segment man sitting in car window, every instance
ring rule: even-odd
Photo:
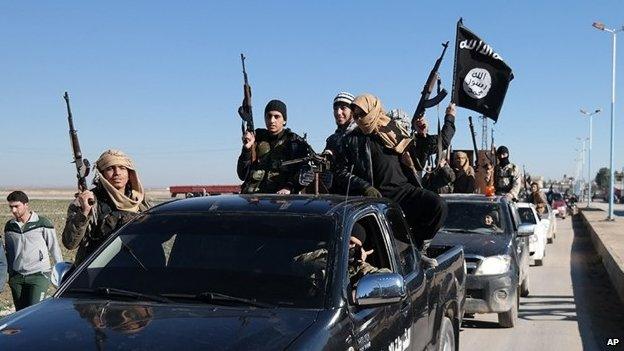
[[[498,214],[496,211],[492,211],[485,215],[484,220],[484,225],[488,228],[493,230],[494,231],[499,231],[501,230],[499,226],[498,225]]]
[[[374,250],[365,250],[363,246],[366,242],[366,230],[360,223],[355,223],[352,229],[349,247],[349,266],[348,270],[349,278],[352,287],[355,288],[359,279],[365,275],[373,273],[390,273],[391,271],[386,268],[378,268],[365,261],[367,257],[372,254]],[[310,276],[313,285],[312,289],[317,290],[316,282],[321,281],[326,273],[325,269],[316,269],[313,267],[326,267],[327,257],[328,252],[326,248],[322,248],[311,252],[304,253],[293,258],[298,267],[296,269],[302,269],[310,270]]]

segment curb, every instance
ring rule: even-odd
[[[619,264],[614,257],[614,254],[612,248],[604,243],[601,237],[596,232],[582,210],[580,214],[582,218],[584,226],[585,226],[590,234],[592,242],[596,251],[600,257],[613,285],[619,296],[620,300],[624,303],[624,267]]]

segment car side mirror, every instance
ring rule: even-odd
[[[66,261],[64,262],[59,262],[55,264],[52,270],[51,275],[51,282],[57,289],[60,285],[64,277],[67,273],[72,267],[73,266],[73,262]]]
[[[518,236],[522,237],[526,237],[531,235],[534,234],[534,233],[536,226],[535,224],[523,224],[518,227]]]
[[[402,276],[396,273],[374,273],[372,274],[364,275],[357,283],[355,294],[355,303],[360,306],[367,306],[389,304],[398,302],[406,296],[405,284]]]

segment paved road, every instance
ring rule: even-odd
[[[554,243],[548,245],[544,266],[530,268],[530,296],[521,300],[518,325],[511,329],[499,328],[495,314],[481,314],[472,319],[466,319],[460,333],[460,350],[550,350],[599,350],[624,349],[624,305],[619,301],[604,269],[579,219],[572,220],[569,216],[566,220],[558,219],[558,233]],[[614,348],[606,345],[607,338],[620,338],[620,347]]]

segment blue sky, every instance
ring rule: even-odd
[[[221,1],[107,1],[3,2],[0,8],[0,187],[37,186],[74,186],[74,176],[62,92],[70,91],[75,122],[85,156],[93,161],[107,148],[121,148],[134,158],[146,187],[193,183],[236,183],[235,163],[240,149],[240,119],[235,112],[243,96],[239,53],[246,53],[257,126],[263,126],[262,111],[268,99],[280,98],[288,104],[288,125],[319,150],[334,128],[330,101],[338,91],[370,92],[379,96],[387,107],[413,112],[426,77],[445,40],[454,43],[456,20],[463,16],[465,25],[495,48],[515,72],[495,132],[495,142],[510,147],[512,161],[525,165],[530,172],[552,178],[575,173],[577,137],[587,137],[588,127],[578,108],[604,110],[594,121],[593,168],[608,165],[611,74],[611,35],[591,28],[592,21],[600,20],[611,27],[624,25],[624,1],[608,1],[506,1],[436,2],[398,1]],[[624,68],[623,64],[624,46],[620,45],[616,99],[616,168],[624,166]],[[467,117],[477,113],[459,108],[454,149],[470,148]],[[449,50],[441,68],[443,83],[450,91],[454,50]],[[427,113],[435,125],[435,108]]]

